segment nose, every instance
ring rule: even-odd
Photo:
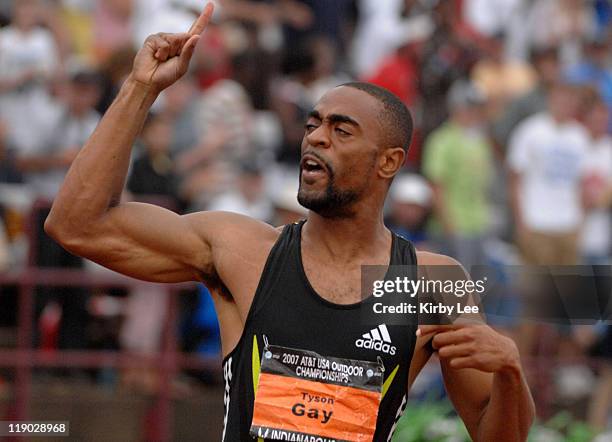
[[[330,146],[330,140],[329,133],[328,129],[325,124],[321,124],[321,125],[308,134],[306,136],[306,140],[309,145],[313,146],[326,148]]]

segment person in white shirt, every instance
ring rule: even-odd
[[[14,3],[12,21],[10,25],[0,30],[0,118],[9,126],[9,137],[11,144],[21,151],[25,151],[38,148],[44,142],[49,129],[48,124],[56,109],[53,101],[47,91],[47,82],[56,71],[60,62],[56,43],[51,32],[38,26],[42,13],[38,0],[21,0]]]
[[[592,265],[609,263],[612,241],[612,218],[610,211],[612,204],[612,139],[607,130],[610,112],[601,99],[597,99],[589,107],[584,116],[584,122],[590,136],[589,145],[584,171],[583,200],[587,212],[581,235],[580,245],[583,262]]]
[[[46,133],[44,142],[35,148],[17,152],[20,169],[25,173],[26,181],[38,196],[50,200],[54,198],[59,189],[70,164],[88,137],[92,134],[100,119],[100,115],[94,107],[99,99],[101,91],[98,73],[83,70],[79,72],[74,73],[65,86],[65,103],[58,105],[49,123],[49,129]]]
[[[574,87],[564,84],[557,84],[550,93],[548,110],[528,118],[517,127],[511,137],[507,159],[511,177],[511,187],[510,192],[519,248],[526,263],[540,265],[572,265],[578,263],[578,234],[584,216],[581,192],[588,142],[586,131],[574,120],[578,103],[578,95]]]

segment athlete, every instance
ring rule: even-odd
[[[383,89],[363,83],[352,83],[330,90],[318,103],[307,120],[301,151],[299,202],[309,210],[307,221],[276,228],[241,215],[219,212],[203,212],[181,216],[154,205],[120,202],[132,146],[156,97],[185,73],[194,49],[213,12],[209,3],[188,33],[150,35],[136,56],[131,73],[99,125],[73,163],[46,222],[46,231],[66,249],[121,273],[144,280],[159,282],[200,281],[211,289],[220,324],[224,359],[225,394],[224,441],[277,440],[389,440],[406,403],[407,390],[434,351],[438,353],[448,393],[474,441],[524,441],[534,417],[534,406],[521,369],[518,352],[513,342],[485,325],[426,325],[396,326],[389,324],[364,324],[361,317],[361,265],[460,265],[448,257],[415,251],[410,243],[391,233],[382,222],[382,208],[390,183],[402,166],[411,137],[412,123],[408,110],[395,96]],[[284,369],[298,371],[309,379],[286,383],[271,376],[283,357]],[[292,393],[300,396],[286,419],[273,410]],[[279,431],[288,425],[305,429],[301,432]],[[302,382],[308,382],[304,391],[290,391]],[[345,397],[324,394],[339,388]],[[346,388],[342,382],[359,383],[359,388]],[[382,385],[371,383],[368,379],[377,377]]]

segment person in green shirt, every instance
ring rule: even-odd
[[[484,97],[473,85],[465,81],[459,81],[453,85],[448,95],[449,119],[433,132],[426,141],[423,162],[423,173],[431,181],[434,191],[434,216],[430,225],[432,237],[438,238],[442,249],[462,262],[468,270],[473,264],[484,264],[483,243],[490,226],[490,215],[488,200],[488,192],[494,166],[490,145],[482,129],[484,121]]]

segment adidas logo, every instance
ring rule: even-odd
[[[355,342],[356,347],[375,350],[392,355],[396,355],[396,347],[392,345],[391,337],[385,324],[381,324],[367,333],[363,334],[361,338],[358,338]]]

